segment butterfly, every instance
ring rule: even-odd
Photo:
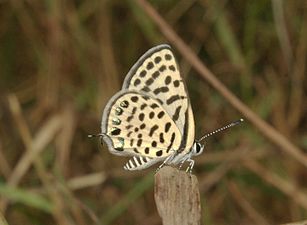
[[[195,127],[194,118],[186,85],[181,75],[173,53],[170,46],[165,44],[161,44],[148,50],[135,64],[130,70],[126,76],[121,90],[114,95],[108,102],[103,112],[101,128],[101,134],[99,134],[112,154],[131,157],[125,165],[123,169],[130,170],[139,170],[147,168],[159,162],[162,162],[158,168],[159,169],[166,165],[179,165],[180,169],[184,163],[189,162],[186,172],[191,172],[194,165],[193,157],[202,153],[204,148],[204,144],[200,144],[202,140],[211,135],[227,128],[239,124],[241,120],[232,123],[226,126],[216,130],[204,136],[199,141],[195,140]]]

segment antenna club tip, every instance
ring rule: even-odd
[[[239,119],[240,122],[244,122],[244,119],[242,118]]]

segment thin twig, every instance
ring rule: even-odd
[[[242,162],[244,166],[256,174],[267,182],[287,195],[295,202],[306,209],[307,209],[307,195],[303,192],[291,182],[288,182],[277,175],[269,171],[265,168],[255,161],[249,160],[249,161]]]
[[[228,185],[228,187],[233,197],[236,201],[237,203],[246,214],[247,215],[253,220],[254,220],[255,224],[263,225],[267,225],[270,224],[253,206],[244,196],[242,193],[242,192],[238,187],[235,182],[229,182]]]

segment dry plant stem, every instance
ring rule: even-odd
[[[241,101],[218,80],[214,75],[201,61],[187,45],[183,41],[175,32],[162,18],[149,3],[145,0],[135,0],[144,10],[147,13],[160,29],[165,36],[177,49],[182,55],[204,79],[216,89],[230,104],[240,112],[252,123],[270,140],[278,146],[286,153],[290,155],[306,167],[307,167],[307,156],[298,148],[294,145],[275,129],[263,120],[255,113]]]
[[[70,221],[66,218],[64,210],[61,209],[63,205],[62,200],[58,195],[52,185],[45,167],[42,161],[37,156],[54,137],[57,132],[60,128],[63,120],[61,115],[57,115],[51,118],[43,127],[33,139],[32,138],[28,127],[23,116],[20,105],[18,100],[15,95],[10,95],[8,99],[11,111],[21,135],[25,146],[27,150],[18,163],[7,182],[7,184],[13,187],[17,186],[20,181],[22,177],[27,171],[33,162],[40,179],[47,191],[55,206],[54,209],[54,215],[58,223],[70,225]],[[2,200],[0,206],[1,210],[5,212],[7,205],[7,200]]]
[[[112,1],[101,1],[100,5],[100,9],[97,14],[98,19],[100,22],[98,27],[99,43],[100,47],[99,51],[100,55],[100,61],[101,61],[97,76],[98,76],[99,84],[98,82],[99,88],[98,87],[99,94],[97,100],[97,108],[99,112],[103,107],[108,99],[107,98],[113,94],[114,94],[114,90],[118,90],[120,87],[120,83],[118,79],[118,74],[116,62],[114,53],[113,44],[111,24],[112,24],[111,17],[109,12],[111,7]],[[105,76],[101,76],[102,73]]]
[[[56,155],[57,157],[56,162],[59,166],[61,171],[64,176],[67,176],[68,172],[70,156],[71,149],[72,149],[73,138],[76,130],[77,119],[72,105],[68,103],[64,110],[63,115],[63,120],[65,121],[65,125],[61,130],[56,141]]]
[[[253,206],[244,196],[239,188],[235,182],[229,182],[228,185],[228,189],[229,189],[231,193],[233,198],[235,199],[237,203],[245,213],[247,215],[253,220],[253,224],[265,225],[269,225],[270,223],[256,210]]]
[[[191,224],[195,225],[200,224],[201,214],[200,195],[198,187],[198,181],[195,175],[192,175],[183,171],[181,171],[176,168],[165,166],[155,174],[155,184],[154,188],[155,194],[155,200],[158,212],[162,219],[163,225],[176,225],[180,224],[182,225]]]
[[[3,152],[3,146],[2,148],[1,138],[0,141],[0,174],[1,174],[7,179],[11,173],[11,169],[7,160],[6,159],[6,158]]]
[[[275,25],[278,37],[282,50],[288,69],[289,73],[291,70],[291,66],[293,59],[293,53],[290,42],[287,29],[285,18],[284,14],[283,1],[279,0],[271,0],[272,2],[273,15],[274,17]]]
[[[307,225],[307,220],[305,220],[303,221],[296,222],[284,224],[281,225]]]
[[[265,168],[255,161],[250,160],[244,162],[243,165],[250,170],[266,181],[268,183],[272,185],[276,188],[283,192],[283,193],[287,195],[295,202],[304,208],[307,209],[307,195],[297,187],[291,182],[283,179],[269,171]]]

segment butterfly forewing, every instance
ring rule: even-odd
[[[185,84],[181,76],[174,56],[169,46],[167,45],[160,45],[151,49],[144,54],[131,69],[128,74],[123,85],[123,89],[134,90],[145,93],[157,99],[179,129],[182,136],[187,136],[188,131],[193,140],[186,140],[188,145],[192,145],[194,138],[194,121],[192,111],[190,109],[189,100]],[[188,121],[189,117],[192,121]]]
[[[167,156],[172,153],[172,150],[178,150],[181,143],[181,134],[175,123],[162,106],[159,101],[150,96],[133,91],[127,90],[123,90],[115,95],[109,102],[103,114],[102,133],[106,134],[104,139],[112,153],[122,155],[138,155],[148,157],[157,157],[162,158]]]

